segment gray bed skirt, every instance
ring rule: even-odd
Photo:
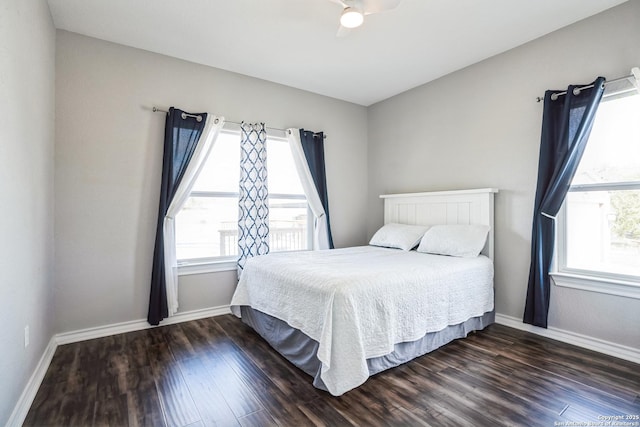
[[[243,322],[251,327],[260,335],[278,352],[296,366],[309,375],[314,378],[313,385],[318,389],[327,390],[320,376],[321,363],[316,356],[318,347],[318,343],[299,330],[292,327],[281,320],[246,306],[241,306],[241,317]],[[495,322],[495,311],[490,311],[481,316],[472,318],[462,323],[450,326],[438,332],[428,333],[422,338],[415,341],[396,344],[393,352],[384,356],[368,359],[367,363],[370,376],[390,368],[397,366],[434,350],[456,339],[465,337],[471,332],[482,329]]]

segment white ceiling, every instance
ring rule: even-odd
[[[329,0],[48,0],[55,26],[62,29],[255,77],[367,106],[517,46],[626,1],[614,0],[405,0],[393,11],[367,16],[364,25],[343,39],[335,37],[342,7]]]

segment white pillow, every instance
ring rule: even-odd
[[[419,252],[460,257],[478,257],[485,244],[488,232],[491,227],[484,225],[435,225],[428,230],[423,237],[417,250]]]
[[[411,225],[394,223],[388,223],[379,229],[374,235],[369,243],[370,245],[401,249],[407,251],[413,249],[420,241],[422,237],[429,228],[428,226]]]

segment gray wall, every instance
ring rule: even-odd
[[[348,246],[366,243],[367,142],[367,110],[363,107],[280,85],[58,30],[56,58],[56,178],[55,243],[57,333],[146,318],[160,179],[164,115],[151,112],[151,106],[174,106],[193,112],[206,111],[234,121],[261,121],[276,128],[299,127],[325,131],[328,135],[325,146],[332,225],[336,246]],[[233,271],[213,274],[181,277],[179,286],[180,312],[229,304],[236,282]]]
[[[382,205],[377,196],[384,193],[490,187],[500,188],[496,201],[496,309],[498,313],[521,318],[523,313],[529,267],[531,223],[536,180],[542,106],[534,98],[543,95],[545,90],[565,87],[571,83],[588,83],[600,74],[610,78],[627,75],[632,66],[640,66],[640,1],[634,0],[620,6],[447,76],[369,107],[368,113],[369,139],[369,209],[368,234],[372,235],[381,223]],[[549,326],[633,347],[640,349],[640,300],[553,286]]]
[[[0,311],[0,425],[5,425],[20,395],[36,366],[53,334],[53,228],[54,84],[55,73],[54,64],[55,32],[46,1],[3,0],[0,6],[0,202],[2,206],[0,216],[0,300],[2,304]],[[24,348],[24,327],[30,326],[30,346]]]

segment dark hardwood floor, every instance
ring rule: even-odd
[[[618,421],[640,426],[640,365],[635,364],[499,325],[494,325],[406,364],[374,376],[362,386],[337,398],[312,387],[310,378],[278,355],[256,334],[233,316],[227,315],[66,345],[59,347],[25,421],[25,425],[95,426],[307,426],[379,425],[408,426],[537,426],[576,425],[607,425],[605,417],[622,416]]]

